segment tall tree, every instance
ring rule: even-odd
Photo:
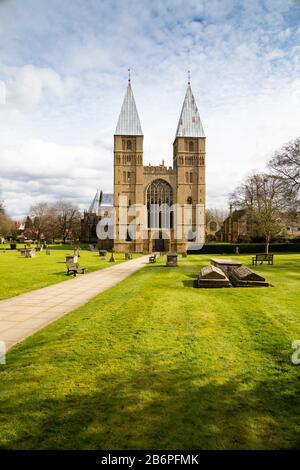
[[[5,210],[3,202],[0,201],[0,236],[5,237],[9,235],[13,235],[15,231],[15,224],[13,220],[8,216]]]
[[[268,254],[271,239],[280,233],[283,227],[282,216],[286,202],[282,196],[281,188],[282,183],[277,177],[263,173],[250,175],[241,186],[239,186],[231,196],[231,201],[235,207],[247,209],[248,216],[254,229],[264,237],[265,241],[265,250]]]
[[[227,209],[219,208],[207,208],[206,213],[206,223],[210,223],[208,222],[213,221],[219,226],[221,226],[224,221],[228,216],[228,211]]]
[[[50,206],[45,202],[41,202],[32,206],[30,210],[30,218],[32,221],[32,230],[34,234],[38,241],[40,241],[42,236],[45,236],[45,232],[46,232],[49,221],[49,214]]]
[[[78,238],[80,232],[81,216],[78,207],[70,202],[62,200],[56,203],[53,207],[55,214],[55,221],[58,232],[58,236],[62,237],[64,244],[67,238]]]
[[[300,177],[300,138],[299,138],[286,144],[278,151],[275,154],[269,163],[269,167],[271,170],[273,175],[280,179],[283,183],[280,189],[287,203],[290,207],[295,208],[295,204],[299,209]]]

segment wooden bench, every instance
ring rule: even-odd
[[[157,256],[158,255],[154,254],[150,256],[149,257],[149,263],[155,263],[156,262],[156,258]]]
[[[81,267],[78,262],[76,263],[67,263],[67,275],[74,274],[74,277],[76,277],[77,273],[81,272],[83,275],[87,268],[85,267]]]
[[[264,253],[260,254],[256,254],[255,257],[252,257],[252,265],[257,265],[258,262],[260,262],[260,264],[263,264],[264,261],[268,262],[269,265],[273,265],[273,259],[274,255],[273,254],[269,254]]]

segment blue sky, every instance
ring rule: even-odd
[[[166,1],[34,0],[0,0],[0,102],[0,154],[1,162],[0,185],[1,195],[10,214],[16,217],[23,217],[35,202],[67,198],[86,209],[98,187],[107,192],[112,192],[112,157],[113,135],[126,87],[128,66],[132,71],[132,85],[145,137],[144,162],[172,164],[172,144],[187,84],[187,69],[191,70],[191,83],[207,138],[207,202],[209,207],[226,207],[228,194],[250,170],[264,168],[273,151],[289,140],[298,137],[300,117],[300,2],[283,0],[204,0]]]

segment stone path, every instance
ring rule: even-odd
[[[112,287],[148,263],[148,256],[143,256],[138,258],[109,267],[95,272],[84,274],[63,282],[8,299],[0,301],[0,341],[5,341],[6,352],[14,345],[60,317],[80,306],[98,294]]]

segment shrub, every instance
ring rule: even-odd
[[[188,250],[188,254],[235,254],[237,245],[239,248],[239,253],[264,253],[265,249],[265,243],[247,243],[225,244],[211,244],[205,244],[201,250]],[[269,248],[269,252],[300,252],[300,243],[272,243]]]

